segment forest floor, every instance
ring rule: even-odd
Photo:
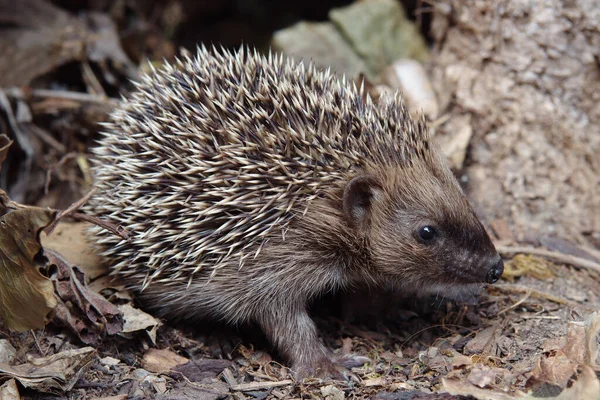
[[[86,223],[66,216],[51,234],[43,233],[40,241],[44,249],[43,271],[51,278],[56,300],[53,319],[44,328],[18,333],[0,326],[0,398],[15,399],[222,399],[290,399],[294,398],[335,399],[507,399],[529,397],[590,400],[599,398],[600,264],[599,253],[558,236],[544,241],[547,251],[511,235],[508,222],[495,218],[493,226],[496,241],[507,265],[499,283],[482,287],[481,292],[450,299],[442,295],[405,299],[399,293],[357,294],[351,303],[339,298],[324,300],[314,305],[314,314],[326,345],[337,353],[353,353],[369,357],[372,362],[351,370],[349,381],[305,380],[297,383],[277,355],[272,353],[259,333],[219,334],[209,326],[176,326],[145,313],[133,294],[107,276],[107,270],[84,237]],[[171,59],[179,42],[166,34],[183,21],[178,2],[147,2],[147,9],[102,7],[89,2],[88,8],[78,10],[68,1],[27,0],[11,8],[0,5],[0,20],[9,21],[0,40],[0,50],[12,56],[0,59],[0,133],[6,133],[13,142],[10,148],[0,144],[0,154],[5,156],[0,177],[0,184],[14,202],[64,211],[87,194],[93,185],[89,170],[89,150],[97,138],[98,122],[104,121],[119,94],[132,90],[130,81],[149,68],[149,60]],[[40,216],[26,210],[8,232],[12,237],[31,238],[30,223]],[[5,225],[0,244],[5,255],[20,246],[7,240]],[[235,16],[222,24],[246,32],[244,24]],[[4,201],[3,219],[21,207]],[[35,250],[27,263],[40,266]],[[50,220],[35,226],[47,226],[56,215],[44,214]],[[26,245],[39,250],[36,240]]]

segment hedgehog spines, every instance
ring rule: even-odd
[[[413,123],[398,95],[384,106],[375,106],[369,96],[363,97],[364,86],[349,85],[337,79],[328,71],[317,71],[313,64],[297,64],[274,53],[263,56],[245,46],[233,54],[226,50],[209,50],[202,44],[195,57],[184,51],[174,64],[151,70],[137,85],[137,90],[112,116],[95,153],[98,162],[94,170],[101,195],[91,201],[95,211],[130,229],[135,234],[129,243],[107,235],[100,239],[105,255],[118,260],[113,269],[123,275],[141,275],[144,287],[157,280],[167,285],[189,279],[201,269],[211,268],[215,274],[224,263],[236,262],[243,268],[244,260],[257,254],[270,235],[283,233],[292,219],[303,214],[312,200],[322,195],[324,191],[365,166],[410,163],[416,157],[426,157],[429,138],[423,123]]]

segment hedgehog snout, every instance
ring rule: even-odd
[[[497,258],[495,257],[490,263],[488,271],[486,277],[486,283],[492,284],[498,281],[502,275],[504,270],[504,264],[502,259],[498,254]]]

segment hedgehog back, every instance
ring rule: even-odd
[[[283,234],[290,221],[304,212],[310,201],[368,164],[402,164],[428,149],[426,131],[422,122],[413,122],[397,95],[380,108],[353,86],[339,80],[328,71],[319,71],[312,65],[297,64],[280,56],[263,56],[245,48],[234,53],[200,48],[196,57],[185,55],[175,63],[145,76],[131,97],[112,113],[95,153],[94,175],[98,191],[88,205],[93,213],[127,229],[132,234],[128,241],[93,228],[104,255],[113,260],[113,271],[124,276],[145,276],[143,287],[156,279],[166,284],[192,279],[194,273],[206,267],[218,271],[219,267],[234,260],[242,267],[244,260],[258,252],[271,234]]]

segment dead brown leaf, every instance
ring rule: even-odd
[[[149,314],[132,306],[129,304],[118,305],[119,310],[123,313],[124,325],[122,330],[118,335],[125,337],[130,337],[140,332],[145,332],[153,344],[156,343],[156,334],[158,329],[163,323]]]
[[[496,377],[496,373],[489,367],[485,365],[474,365],[467,379],[472,384],[478,387],[483,388],[493,385],[495,382]]]
[[[108,269],[102,262],[101,257],[93,250],[92,245],[88,242],[85,230],[91,225],[86,222],[68,222],[62,221],[52,233],[49,237],[46,232],[42,232],[41,237],[41,242],[44,249],[51,249],[63,255],[66,260],[71,264],[79,267],[89,280],[94,280],[98,277],[107,273]]]
[[[44,0],[22,0],[18,1],[0,0],[0,19],[4,24],[0,38],[0,52],[3,56],[0,62],[0,86],[21,86],[29,84],[33,79],[48,72],[70,61],[90,59],[103,65],[110,59],[117,66],[122,67],[127,74],[133,77],[134,70],[132,64],[123,51],[113,23],[107,16],[97,13],[88,13],[86,18],[78,18]]]
[[[72,388],[91,361],[95,351],[92,347],[86,347],[84,348],[65,351],[49,356],[30,360],[29,362],[14,367],[6,364],[0,363],[0,379],[16,379],[19,383],[25,387],[44,392],[60,393],[68,391]]]
[[[1,386],[0,387],[0,399],[5,400],[19,400],[21,399],[15,379],[10,379]]]
[[[534,387],[544,383],[558,386],[561,388],[565,388],[570,379],[575,373],[577,370],[577,364],[572,360],[561,350],[552,350],[541,356],[531,374],[528,384],[529,387]]]
[[[54,220],[56,213],[50,210],[34,207],[25,207],[11,201],[4,192],[0,190],[0,258],[1,268],[0,273],[0,317],[10,329],[22,332],[31,329],[38,329],[44,327],[47,317],[56,305],[53,288],[51,281],[40,273],[35,258],[42,248],[39,239],[39,232]]]
[[[582,366],[582,369],[575,383],[570,387],[566,389],[553,399],[549,400],[600,400],[600,382],[593,370],[588,366]]]
[[[144,355],[142,361],[142,367],[151,372],[157,373],[167,371],[179,365],[188,363],[190,360],[175,353],[167,349],[149,349]]]
[[[464,352],[465,355],[469,355],[482,353],[493,341],[495,334],[498,329],[498,326],[492,326],[482,330],[478,332],[474,338],[465,345]]]
[[[584,321],[569,321],[567,328],[567,335],[566,342],[563,349],[566,355],[574,361],[581,364],[588,364],[593,367],[597,367],[598,352],[597,337],[600,330],[600,313],[594,312],[589,315]]]
[[[103,297],[89,288],[85,283],[85,276],[77,267],[69,265],[62,255],[52,250],[46,250],[45,255],[48,259],[48,265],[53,267],[54,273],[51,277],[53,281],[58,300],[55,319],[60,325],[67,327],[79,337],[83,343],[97,345],[105,335],[113,335],[122,331],[124,325],[122,312]]]
[[[525,397],[525,393],[519,391],[509,394],[498,390],[484,389],[476,386],[465,380],[459,379],[454,379],[442,378],[442,389],[453,395],[458,396],[460,395],[465,396],[472,396],[477,399],[496,400],[512,400]]]

